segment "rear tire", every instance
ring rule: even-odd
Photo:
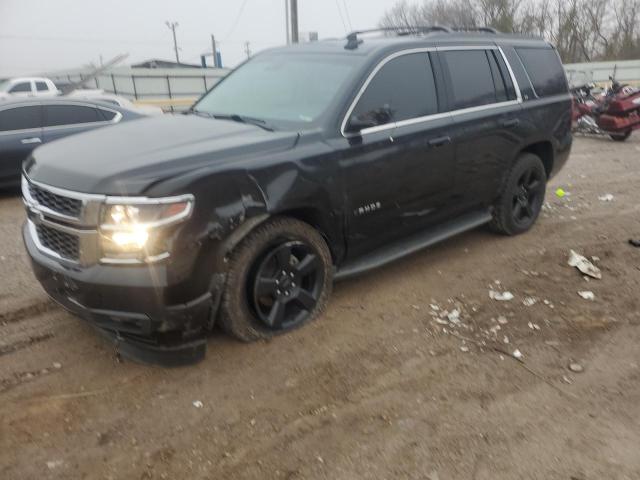
[[[620,134],[609,134],[610,138],[615,141],[622,142],[626,140],[631,136],[632,130],[629,130],[625,132]]]
[[[489,226],[495,232],[506,235],[515,235],[523,233],[530,229],[538,218],[544,200],[547,178],[544,166],[540,158],[532,153],[522,153],[516,159],[504,185],[502,192],[494,205],[493,218]]]
[[[247,342],[269,338],[297,328],[319,316],[325,310],[332,289],[333,271],[332,258],[326,242],[316,229],[303,222],[288,217],[277,217],[256,228],[237,246],[230,256],[227,280],[222,300],[220,322],[221,328],[240,340]]]

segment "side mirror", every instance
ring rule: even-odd
[[[352,133],[357,133],[364,129],[386,124],[392,122],[393,116],[391,109],[386,106],[378,109],[371,110],[371,111],[359,114],[353,114],[349,119],[347,126],[346,131]]]

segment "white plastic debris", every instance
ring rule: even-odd
[[[528,307],[532,306],[537,303],[537,299],[529,296],[530,297],[525,297],[522,303],[526,306]]]
[[[490,290],[489,293],[489,297],[494,300],[499,301],[509,301],[513,299],[514,297],[512,293],[508,291],[500,292],[494,290]]]
[[[516,349],[512,354],[513,357],[517,359],[522,359],[523,355],[519,350],[520,349]]]
[[[63,460],[56,460],[52,461],[47,461],[46,464],[47,468],[51,470],[61,467],[63,464]]]
[[[203,402],[199,400],[195,400],[197,401],[193,401],[193,406],[196,408],[203,408]]]
[[[576,362],[571,362],[568,366],[569,370],[570,370],[575,373],[580,373],[584,371],[584,369],[582,365]]]
[[[587,300],[595,300],[595,294],[591,291],[579,291],[578,294],[579,295],[584,299]]]
[[[430,304],[430,306],[431,310],[435,311],[439,311],[440,309],[440,307],[439,306],[434,304]]]
[[[59,362],[53,362],[53,364],[52,365],[54,369],[60,369],[62,368],[62,364]]]
[[[614,196],[612,194],[608,193],[598,197],[599,200],[605,202],[610,202],[614,200]]]
[[[490,332],[496,335],[499,330],[501,330],[501,326],[499,325],[494,325],[494,326],[490,328]]]
[[[503,339],[503,343],[508,344],[509,344],[509,340],[508,336],[505,335]]]
[[[506,317],[502,315],[501,315],[499,316],[498,316],[497,320],[499,324],[504,325],[508,323],[508,321]]]
[[[528,322],[528,327],[532,330],[536,330],[536,331],[540,330],[540,326],[531,322]]]
[[[463,352],[469,352],[469,347],[464,345],[462,345],[461,347],[460,345],[460,350]]]
[[[597,279],[601,279],[602,275],[600,269],[591,263],[588,259],[574,251],[575,250],[570,250],[570,256],[568,261],[568,265],[576,268],[584,274]]]
[[[459,324],[460,322],[460,318],[459,320],[460,315],[460,311],[457,309],[455,309],[446,315],[449,321],[453,324]]]

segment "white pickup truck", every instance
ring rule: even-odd
[[[58,95],[61,93],[51,79],[39,77],[21,77],[19,78],[11,78],[6,80],[0,81],[0,98],[27,97],[48,97]]]

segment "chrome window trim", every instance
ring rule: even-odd
[[[391,54],[380,61],[368,76],[351,103],[342,121],[340,132],[343,137],[350,138],[393,129],[400,127],[449,117],[452,118],[459,115],[521,104],[523,100],[518,82],[502,47],[495,45],[483,45],[459,46],[442,46],[417,48],[398,51]],[[495,50],[499,51],[506,65],[516,93],[516,100],[511,100],[444,112],[399,121],[363,129],[357,133],[349,133],[345,131],[347,123],[355,107],[374,77],[385,64],[398,57],[410,54],[420,53],[452,51],[453,50]]]

